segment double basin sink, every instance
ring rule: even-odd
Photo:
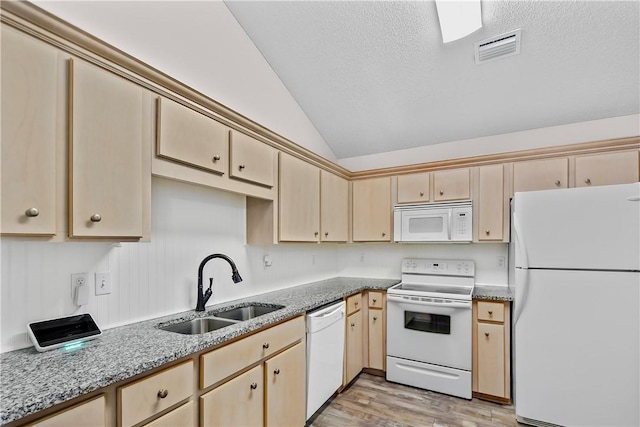
[[[214,312],[210,316],[204,317],[160,327],[158,329],[188,335],[193,335],[202,334],[213,331],[244,321],[276,311],[285,307],[280,305],[262,305],[248,304],[248,305],[228,310]]]

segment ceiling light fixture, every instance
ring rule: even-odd
[[[480,0],[436,0],[437,11],[442,35],[443,43],[446,43],[460,39],[476,31],[482,27],[481,9]]]

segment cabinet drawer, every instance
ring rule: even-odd
[[[305,332],[304,317],[301,316],[253,335],[212,351],[201,356],[201,367],[200,388],[204,389],[220,381],[252,364],[256,363],[262,359],[271,355],[303,337]]]
[[[241,180],[259,184],[269,187],[273,187],[274,183],[274,172],[273,157],[275,150],[271,147],[249,136],[239,132],[231,131],[230,138],[230,176]]]
[[[144,425],[146,427],[194,427],[194,402],[190,401],[185,404],[175,409],[150,423]]]
[[[189,361],[150,376],[118,389],[118,404],[120,421],[119,425],[128,426],[136,424],[154,415],[191,396],[194,388],[193,379],[194,361]],[[161,393],[166,391],[165,397],[161,397]]]
[[[382,308],[383,300],[383,293],[381,292],[368,292],[368,306],[371,308]]]
[[[362,306],[362,294],[358,293],[347,298],[346,301],[346,311],[347,316],[359,310]]]
[[[102,395],[97,398],[77,405],[50,416],[31,425],[34,427],[83,427],[90,426],[95,427],[102,426],[106,426],[105,415],[105,397]]]
[[[496,302],[478,301],[477,305],[478,309],[477,317],[479,321],[480,320],[502,322],[504,321],[504,304],[500,302]]]

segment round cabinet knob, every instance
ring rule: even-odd
[[[373,318],[374,323],[376,321],[377,319],[377,318],[375,315]]]
[[[264,343],[263,345],[263,349],[268,349],[269,347],[269,343]]]
[[[354,303],[355,306],[358,306],[359,304],[358,300],[357,302],[356,300]]]
[[[419,193],[420,197],[423,197],[425,195],[423,194],[425,193],[421,192]]]
[[[255,383],[251,383],[250,388],[253,390],[257,389],[257,385],[258,387],[257,383],[253,382]]]
[[[439,193],[441,195],[445,194],[444,193],[444,190],[440,190]]]
[[[279,368],[277,368],[274,370],[274,374],[276,375],[279,375],[280,371]]]
[[[485,231],[486,235],[490,235],[490,230],[487,230]]]
[[[355,323],[351,323],[350,325],[352,328],[355,327]]]
[[[324,233],[325,237],[328,237],[329,233],[327,232]]]
[[[245,169],[245,165],[244,164],[240,164],[238,167],[241,172],[243,169]]]
[[[387,235],[385,234],[387,233],[383,232],[381,233],[382,237],[385,237]]]
[[[168,394],[168,390],[166,389],[160,389],[157,394],[158,397],[162,399],[166,398]]]
[[[488,313],[491,317],[493,313],[493,311],[488,311]]]
[[[489,337],[490,334],[487,332],[484,333],[485,337]]]
[[[214,163],[220,160],[221,159],[220,155],[214,155],[212,159],[212,160]]]
[[[376,298],[373,298],[373,303],[375,304],[377,300]]]
[[[561,184],[560,180],[556,180],[555,183],[556,186],[560,186]]]
[[[39,214],[39,210],[36,208],[30,208],[25,211],[25,215],[28,217],[37,217]]]
[[[591,184],[591,180],[588,178],[583,181],[587,184]]]
[[[101,215],[96,213],[96,214],[91,215],[90,219],[91,221],[96,223],[101,221]]]
[[[319,234],[320,233],[316,231],[315,233],[314,231],[314,235],[316,238]]]

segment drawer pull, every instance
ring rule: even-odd
[[[487,332],[484,333],[485,337],[489,337],[490,334]]]
[[[166,389],[160,389],[157,394],[157,396],[161,399],[162,399],[166,398],[168,394],[168,390]]]
[[[489,313],[488,314],[491,316],[493,315],[493,311],[491,310],[487,312]]]
[[[373,298],[373,303],[375,304],[377,300],[376,298]]]
[[[588,177],[584,182],[587,184],[591,184],[591,181]]]
[[[101,215],[96,213],[96,214],[91,215],[90,220],[93,222],[100,222],[101,220]]]
[[[39,214],[39,210],[36,208],[30,208],[25,211],[25,215],[28,217],[37,217]]]
[[[264,343],[263,345],[263,349],[268,349],[269,347],[269,343]]]
[[[274,370],[274,374],[276,375],[279,375],[280,371],[279,368],[277,368]]]
[[[250,388],[253,390],[257,389],[257,385],[258,387],[257,383],[253,382],[255,383],[251,383]]]
[[[240,171],[243,171],[241,170],[245,169],[245,165],[243,164],[241,164],[238,166]]]
[[[555,183],[556,186],[560,186],[561,185],[561,181],[560,180],[556,180]]]

